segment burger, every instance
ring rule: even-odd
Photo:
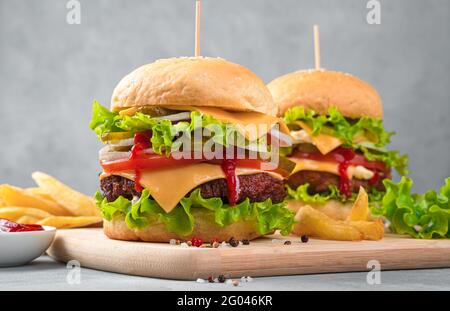
[[[289,131],[277,114],[278,109],[263,81],[247,68],[218,58],[187,57],[164,59],[140,67],[125,76],[113,90],[110,110],[94,101],[90,126],[105,145],[98,154],[102,171],[100,175],[100,188],[95,197],[104,219],[104,233],[112,239],[158,242],[167,242],[173,239],[182,241],[193,240],[209,241],[248,240],[279,230],[288,235],[293,225],[293,212],[286,208],[285,200],[286,194],[284,180],[296,165],[291,161],[273,156],[279,145],[287,145],[290,141],[285,139]]]
[[[376,90],[367,83],[349,74],[323,70],[310,70],[290,73],[269,82],[268,87],[279,109],[279,114],[284,120],[289,128],[293,143],[292,147],[283,149],[284,154],[297,164],[288,179],[287,186],[290,209],[297,210],[306,204],[318,209],[331,217],[341,220],[346,218],[361,186],[369,195],[370,203],[374,205],[379,203],[385,192],[383,180],[391,178],[393,168],[401,174],[406,174],[407,166],[407,157],[401,155],[396,151],[387,150],[387,146],[393,133],[385,131],[383,124],[383,109],[380,97]]]

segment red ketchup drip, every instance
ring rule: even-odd
[[[374,173],[373,177],[370,179],[369,179],[368,183],[371,185],[376,185],[378,183],[382,176],[381,176],[380,172],[376,171],[373,171]]]
[[[20,224],[10,221],[6,219],[0,219],[0,232],[17,232],[38,231],[43,231],[44,229],[41,225],[35,224]]]
[[[238,179],[236,175],[236,160],[232,159],[224,159],[223,161],[222,159],[221,167],[225,175],[226,180],[227,184],[227,190],[228,200],[230,205],[233,206],[237,203],[239,194],[239,190]]]
[[[340,176],[340,180],[339,189],[341,193],[348,197],[352,196],[351,185],[351,180],[348,176],[348,169],[350,162],[356,155],[352,149],[344,148],[339,148],[336,150],[336,154],[339,155],[336,159],[339,163],[338,167],[338,171]]]
[[[150,143],[151,133],[149,132],[141,132],[136,134],[135,133],[133,146],[131,150],[130,160],[132,160],[136,159],[143,150],[150,148],[151,144]],[[142,192],[143,188],[140,183],[141,175],[141,170],[137,165],[135,168],[135,190],[138,192]]]

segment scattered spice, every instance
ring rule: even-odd
[[[170,239],[169,244],[172,245],[176,245],[176,240],[174,239]]]
[[[309,237],[306,235],[302,235],[301,238],[301,242],[306,243],[309,241]]]
[[[212,244],[213,249],[214,248],[218,248],[220,245],[220,243],[216,241],[215,240]]]
[[[200,247],[203,243],[204,242],[200,239],[201,238],[193,237],[190,242],[191,242],[191,245],[196,247]]]
[[[188,246],[192,246],[192,242],[191,241],[187,241],[186,243]]]
[[[291,241],[288,240],[284,242],[284,245],[291,245]]]
[[[217,238],[213,238],[210,242],[211,245],[215,243],[214,242],[220,243],[219,239]]]
[[[234,287],[235,285],[235,287],[239,286],[240,282],[237,280],[233,280],[232,283]]]
[[[218,282],[223,283],[226,281],[225,276],[223,275],[219,275],[218,280]]]
[[[181,241],[180,240],[176,240],[176,245],[180,245],[181,243]]]
[[[239,245],[239,241],[237,240],[233,237],[231,237],[228,243],[233,247],[237,247]]]
[[[203,279],[199,278],[195,281],[198,283],[204,283],[207,282]]]
[[[209,276],[208,278],[208,282],[210,283],[214,283],[214,279],[213,276]]]
[[[243,239],[245,240],[242,240],[242,244],[245,245],[249,245],[250,243],[251,242],[247,239]]]

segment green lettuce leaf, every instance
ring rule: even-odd
[[[341,193],[337,187],[333,185],[329,187],[329,192],[317,193],[312,195],[308,193],[309,184],[304,184],[294,189],[287,185],[287,190],[289,198],[296,200],[302,201],[306,203],[312,203],[321,204],[325,203],[330,200],[336,200],[344,203],[347,202],[354,202],[357,197],[357,193],[352,193],[352,197],[347,197]],[[372,189],[372,191],[368,194],[370,206],[377,206],[380,204],[385,193],[381,191],[377,191],[376,189]]]
[[[444,185],[438,194],[435,190],[430,190],[423,194],[411,194],[413,182],[411,178],[403,177],[399,183],[395,183],[389,180],[384,181],[386,188],[386,194],[383,199],[381,207],[376,208],[372,208],[372,213],[378,215],[382,215],[390,221],[390,228],[393,232],[401,234],[407,234],[415,238],[422,238],[426,239],[437,238],[450,238],[449,228],[450,214],[450,178],[446,179]]]
[[[92,108],[92,118],[89,126],[97,135],[101,140],[103,135],[112,132],[129,132],[133,134],[138,132],[147,131],[152,131],[151,141],[153,150],[160,155],[164,153],[168,156],[174,151],[180,151],[183,143],[191,143],[191,138],[195,131],[201,128],[205,130],[204,133],[209,135],[208,139],[215,143],[228,147],[231,141],[238,146],[243,147],[254,144],[267,146],[267,141],[265,135],[256,141],[250,142],[242,136],[233,124],[224,123],[211,116],[201,114],[200,112],[192,111],[190,115],[191,121],[183,121],[173,124],[170,120],[156,119],[148,115],[138,112],[131,116],[123,116],[115,112],[111,112],[96,101],[94,101]]]
[[[116,217],[124,217],[127,226],[132,229],[143,229],[157,223],[163,223],[169,231],[173,232],[182,236],[186,236],[192,233],[195,221],[193,211],[205,213],[211,216],[219,227],[224,227],[236,222],[243,220],[254,221],[257,229],[259,233],[264,234],[270,233],[274,230],[281,230],[281,233],[285,235],[289,234],[294,223],[294,213],[285,207],[284,203],[273,204],[270,199],[263,202],[250,203],[249,198],[233,207],[226,204],[219,198],[214,198],[206,199],[202,197],[200,189],[196,189],[188,196],[183,198],[177,206],[168,214],[151,198],[148,190],[143,191],[139,200],[134,203],[122,197],[120,197],[113,202],[109,202],[103,197],[99,191],[95,195],[97,205],[100,209],[104,218],[109,221],[113,220]]]
[[[323,132],[336,137],[342,140],[345,146],[361,151],[368,160],[378,160],[384,162],[390,167],[394,168],[402,175],[408,174],[407,167],[408,158],[404,155],[400,155],[397,151],[388,151],[383,147],[390,143],[390,139],[394,132],[385,132],[382,120],[367,117],[363,117],[357,120],[350,120],[346,118],[334,107],[330,108],[327,115],[320,115],[313,111],[300,106],[296,106],[287,110],[284,116],[284,120],[288,126],[295,124],[295,121],[302,121],[312,128],[312,134],[317,135]],[[359,136],[364,136],[370,140],[370,144],[359,143],[355,143],[355,138]]]

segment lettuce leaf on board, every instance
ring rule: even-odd
[[[446,179],[444,184],[438,192],[430,190],[423,194],[412,194],[411,190],[413,183],[411,178],[403,177],[399,183],[395,183],[389,180],[385,180],[386,194],[383,199],[381,207],[375,208],[371,210],[374,215],[381,215],[390,221],[390,229],[394,232],[400,234],[407,234],[415,238],[431,239],[432,238],[450,238],[449,228],[450,214],[450,178]]]
[[[296,121],[304,121],[312,130],[312,134],[315,135],[322,133],[334,136],[342,140],[345,146],[361,151],[368,160],[378,160],[395,169],[402,175],[408,174],[407,166],[408,158],[406,155],[400,155],[398,151],[389,151],[384,148],[390,141],[393,132],[385,132],[382,120],[365,117],[355,120],[350,120],[346,118],[334,107],[330,108],[327,115],[320,115],[313,111],[300,106],[296,106],[287,110],[284,116],[284,120],[288,126]],[[370,142],[361,143],[354,140],[358,137],[366,137]]]
[[[200,189],[196,189],[190,195],[183,198],[180,202],[170,213],[166,213],[150,195],[148,190],[143,191],[140,198],[137,202],[133,203],[129,200],[122,197],[117,198],[114,202],[108,202],[98,190],[95,196],[96,202],[102,213],[104,219],[111,221],[117,216],[124,217],[126,225],[132,229],[143,229],[155,223],[160,222],[166,226],[167,230],[182,236],[186,236],[192,233],[195,224],[195,220],[192,211],[195,209],[210,214],[213,218],[218,227],[223,227],[242,220],[250,220],[255,222],[258,232],[263,235],[279,229],[284,236],[291,232],[294,222],[294,213],[285,207],[284,203],[273,204],[270,199],[263,202],[250,203],[249,198],[232,207],[224,203],[221,198],[214,198],[206,199],[201,196]]]

